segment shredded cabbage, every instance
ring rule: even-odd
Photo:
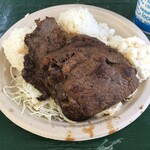
[[[52,118],[56,120],[69,122],[70,123],[77,123],[73,121],[72,121],[65,117],[61,110],[61,108],[56,103],[53,98],[50,98],[44,101],[38,101],[37,96],[38,98],[41,94],[39,91],[30,84],[25,81],[20,74],[15,78],[13,74],[13,67],[10,68],[10,73],[12,77],[13,80],[12,81],[13,85],[7,86],[6,85],[3,89],[4,94],[11,100],[9,101],[13,101],[18,105],[22,105],[22,110],[21,114],[22,116],[24,112],[27,107],[31,112],[31,115],[35,115],[41,117],[45,117],[49,120],[50,120],[51,122]]]

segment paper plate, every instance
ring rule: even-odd
[[[60,140],[75,141],[88,140],[103,137],[107,135],[111,134],[120,130],[128,125],[141,115],[144,110],[146,109],[150,102],[150,93],[149,95],[150,87],[150,79],[142,83],[138,90],[134,96],[130,101],[125,103],[121,109],[115,116],[111,117],[104,117],[95,119],[91,119],[87,121],[73,125],[65,122],[55,121],[50,122],[44,118],[40,118],[35,116],[30,116],[30,111],[26,110],[21,117],[21,106],[17,106],[14,102],[9,101],[9,99],[3,94],[2,89],[5,85],[9,85],[11,78],[9,71],[10,66],[6,59],[2,49],[2,41],[9,36],[11,30],[22,27],[27,26],[31,26],[34,24],[34,20],[39,18],[43,19],[47,16],[51,16],[57,19],[60,13],[68,9],[75,7],[80,7],[87,8],[94,16],[98,22],[103,22],[108,24],[108,26],[115,29],[117,34],[124,37],[137,36],[144,40],[144,41],[149,42],[147,38],[140,29],[131,22],[123,17],[113,12],[100,8],[92,6],[75,4],[73,5],[62,5],[48,8],[41,10],[29,15],[18,22],[9,29],[3,36],[0,40],[0,50],[1,48],[0,62],[0,108],[3,113],[13,122],[17,125],[26,130],[40,136],[47,138]]]

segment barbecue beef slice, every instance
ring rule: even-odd
[[[102,42],[95,38],[84,35],[79,35],[69,36],[64,32],[60,30],[57,24],[53,18],[46,18],[45,20],[37,22],[37,27],[33,33],[27,35],[25,39],[25,43],[29,49],[29,54],[25,55],[24,69],[22,73],[23,78],[29,83],[36,87],[43,94],[38,100],[43,100],[50,96],[54,98],[56,102],[61,108],[65,116],[72,120],[78,121],[82,121],[87,119],[104,110],[116,104],[124,99],[129,95],[134,92],[137,88],[139,83],[136,77],[136,71],[124,57],[114,49],[109,47]]]

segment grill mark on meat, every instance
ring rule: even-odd
[[[60,29],[57,24],[54,18],[47,18],[43,21],[37,20],[37,28],[30,34],[26,35],[25,40],[26,45],[29,49],[29,53],[25,57],[24,68],[22,72],[23,78],[29,83],[36,87],[43,95],[37,99],[44,100],[50,96],[54,98],[56,102],[61,108],[65,116],[72,120],[80,121],[85,120],[123,100],[129,95],[135,91],[139,83],[136,77],[136,71],[131,65],[123,56],[114,49],[107,46],[102,42],[95,38],[90,37],[85,35],[69,35]]]

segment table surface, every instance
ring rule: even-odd
[[[150,106],[137,120],[122,130],[106,137],[93,140],[89,141],[79,142],[69,142],[46,139],[30,133],[22,129],[14,124],[9,120],[0,112],[0,150],[32,150],[36,149],[37,150],[63,150],[61,149],[68,150],[105,150],[125,150],[129,149],[135,150],[133,149],[140,150],[150,150]],[[138,0],[81,0],[0,0],[0,38],[6,30],[23,17],[28,13],[31,13],[40,9],[56,5],[73,3],[86,4],[92,5],[108,9],[118,13],[132,21],[134,14],[137,1]],[[150,39],[150,36],[147,37]]]

